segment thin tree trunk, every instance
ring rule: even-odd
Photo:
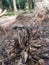
[[[16,0],[13,0],[13,3],[14,11],[17,11],[16,2]]]

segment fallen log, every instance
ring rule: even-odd
[[[6,17],[6,19],[5,20],[1,20],[0,25],[1,27],[6,28],[13,24],[16,20],[16,19],[15,15],[14,17]],[[2,23],[2,21],[3,21],[3,22]]]

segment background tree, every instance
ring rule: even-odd
[[[2,0],[2,6],[3,10],[6,9],[8,10],[12,8],[11,5],[11,0]]]
[[[25,9],[29,11],[29,9],[35,8],[34,7],[34,0],[0,0],[0,7],[4,8],[3,9],[3,10],[6,9],[9,11],[14,11],[12,10],[17,11],[17,9],[21,10],[19,9]],[[2,1],[2,5],[1,3]]]
[[[16,5],[18,9],[24,9],[25,7],[26,0],[16,0]]]
[[[17,11],[16,2],[16,0],[13,0],[13,5],[14,11]]]
[[[33,9],[35,4],[34,1],[35,0],[29,0],[29,8],[32,9]]]

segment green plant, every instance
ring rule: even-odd
[[[3,9],[6,9],[4,8],[9,9],[11,7],[12,8],[13,7],[12,4],[12,0],[2,0]]]
[[[29,0],[29,8],[32,9],[34,8],[34,4],[35,4],[33,0]]]
[[[24,9],[25,7],[26,0],[16,0],[16,5],[18,9]]]

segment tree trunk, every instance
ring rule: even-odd
[[[16,0],[13,0],[13,5],[15,13],[17,10],[16,4]]]

